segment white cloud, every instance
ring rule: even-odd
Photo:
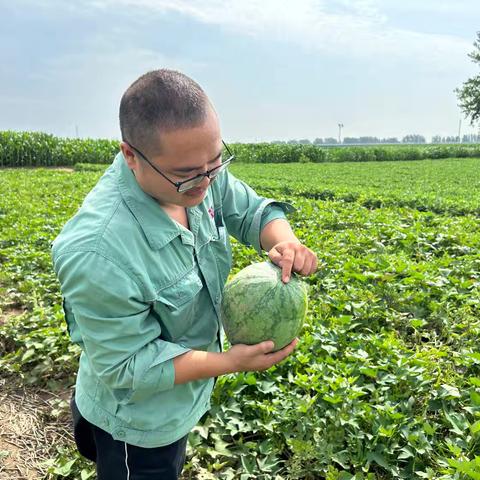
[[[76,10],[81,16],[91,14],[97,9],[131,9],[132,15],[149,11],[160,14],[177,13],[236,34],[256,37],[262,40],[297,45],[304,50],[339,57],[365,60],[381,57],[382,61],[394,64],[400,62],[409,64],[412,60],[424,70],[437,73],[460,68],[464,70],[468,62],[467,53],[472,49],[472,42],[453,35],[421,32],[392,26],[386,12],[391,11],[414,16],[418,13],[475,15],[480,9],[475,0],[424,0],[420,2],[411,0],[299,0],[293,2],[289,0],[80,0],[72,4],[61,2],[57,0],[36,0],[36,6],[48,7],[57,15],[62,11]],[[32,2],[32,0],[21,0],[19,4]]]
[[[470,7],[478,12],[477,0],[442,1],[380,0],[198,0],[80,0],[70,3],[59,0],[20,0],[11,4],[10,9],[21,9],[29,5],[40,10],[39,21],[47,17],[50,24],[74,18],[84,30],[67,49],[55,51],[55,56],[41,54],[33,69],[27,69],[19,81],[14,82],[16,69],[0,68],[2,91],[0,98],[5,128],[26,124],[28,106],[28,128],[49,129],[58,133],[72,135],[77,124],[81,136],[118,137],[117,112],[119,99],[126,87],[142,73],[160,66],[177,69],[191,75],[216,94],[219,109],[223,109],[227,130],[239,139],[267,136],[285,138],[334,135],[338,119],[343,121],[348,135],[373,134],[381,136],[394,135],[407,129],[428,134],[445,131],[458,123],[453,89],[470,75],[468,68],[473,67],[466,54],[472,50],[471,40],[452,35],[418,32],[413,21],[426,12],[443,12],[444,18],[465,18]],[[173,13],[206,25],[213,34],[223,31],[233,35],[253,37],[257,43],[277,47],[279,61],[284,58],[282,48],[286,45],[314,54],[307,57],[309,61],[321,63],[325,57],[338,58],[340,62],[324,62],[333,67],[324,74],[331,80],[321,90],[311,90],[311,100],[285,100],[286,86],[280,97],[269,96],[265,86],[265,98],[248,92],[256,79],[248,70],[242,80],[246,93],[238,89],[238,104],[232,104],[232,92],[208,72],[212,70],[211,55],[185,48],[166,55],[159,42],[146,42],[136,34],[140,23],[145,20],[148,33],[153,25],[169,21]],[[314,88],[293,72],[286,72],[293,91]],[[107,22],[100,30],[88,28],[96,22],[83,22],[85,18]],[[121,17],[131,17],[133,22],[111,21],[114,12],[122,12]],[[393,26],[397,13],[409,27],[401,28]],[[324,73],[312,68],[318,79]],[[310,68],[299,63],[302,73]],[[178,43],[182,43],[182,32],[178,31]],[[440,23],[435,28],[442,32]]]
[[[452,62],[456,65],[465,65],[466,55],[471,48],[471,42],[451,35],[426,33],[392,27],[382,9],[380,0],[297,0],[293,2],[285,0],[88,0],[91,6],[102,7],[134,7],[137,11],[147,9],[161,13],[174,12],[191,17],[199,22],[217,26],[231,32],[299,45],[304,49],[338,56],[355,57],[361,59],[381,56],[386,61],[408,61],[413,59],[429,70],[440,71],[445,70],[448,59],[448,68],[452,69]],[[441,8],[446,8],[452,2],[439,2]],[[431,9],[439,4],[428,1]]]
[[[432,13],[443,15],[447,14],[478,15],[479,11],[479,6],[476,0],[420,0],[383,0],[382,5],[388,8],[392,8],[396,11],[402,11],[411,15],[414,15],[418,13]]]

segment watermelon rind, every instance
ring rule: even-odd
[[[293,273],[288,283],[282,283],[282,269],[270,262],[262,262],[252,264],[241,270],[225,285],[221,307],[221,319],[227,338],[231,344],[243,344],[252,345],[267,340],[274,340],[274,351],[278,350],[289,344],[301,331],[306,315],[308,307],[308,286]]]

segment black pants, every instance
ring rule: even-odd
[[[97,473],[97,480],[177,480],[184,466],[187,440],[187,436],[167,446],[152,448],[145,448],[131,445],[121,441],[114,440],[110,434],[87,421],[79,412],[73,395],[70,403],[73,420],[75,441],[80,454],[96,463]]]

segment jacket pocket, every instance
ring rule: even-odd
[[[232,253],[229,235],[225,226],[222,225],[217,227],[217,232],[211,243],[209,244],[217,264],[217,269],[221,282],[222,287],[226,282],[232,266]]]
[[[203,287],[202,281],[195,267],[174,283],[168,286],[163,288],[157,292],[153,308],[153,312],[156,316],[161,326],[161,338],[170,341],[175,341],[186,333],[194,320],[197,313],[200,293]]]

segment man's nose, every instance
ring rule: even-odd
[[[199,186],[199,187],[206,188],[210,184],[211,180],[208,176],[204,176],[202,179],[202,181]]]

